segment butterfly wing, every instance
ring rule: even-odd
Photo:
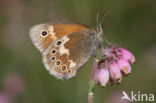
[[[57,78],[62,79],[68,79],[75,76],[76,73],[78,68],[85,64],[92,55],[94,50],[93,46],[94,42],[93,44],[92,34],[91,36],[87,31],[78,31],[80,32],[75,32],[68,35],[66,35],[57,40],[43,53],[43,61],[45,65],[45,67],[51,72],[49,73],[53,75]]]
[[[44,23],[46,24],[41,24],[33,26],[30,30],[29,34],[32,41],[36,47],[37,48],[38,48],[40,52],[42,52],[46,50],[49,46],[50,45],[56,40],[64,36],[65,35],[69,34],[73,32],[77,32],[87,28],[89,27],[79,24],[60,24],[54,25],[50,24],[46,23],[48,24]]]
[[[45,66],[48,71],[50,71],[50,74],[54,75],[56,78],[61,79],[68,79],[75,76],[76,73],[78,68],[79,68],[87,62],[90,57],[91,56],[95,53],[94,52],[96,49],[97,48],[95,44],[98,43],[97,36],[95,32],[91,29],[86,26],[79,24],[61,24],[57,25],[45,24],[41,24],[33,27],[30,31],[30,37],[35,46],[39,49],[43,56],[43,61]]]

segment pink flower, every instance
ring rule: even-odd
[[[123,58],[122,58],[117,61],[117,62],[120,69],[125,75],[129,75],[127,74],[131,73],[131,67],[127,60],[126,60]]]
[[[13,97],[12,99],[9,94],[6,92],[2,91],[0,94],[0,103],[14,103]]]
[[[109,81],[110,85],[112,83],[120,83],[122,79],[122,72],[125,75],[129,75],[127,74],[131,73],[131,67],[130,62],[132,65],[135,61],[135,58],[133,54],[127,50],[118,46],[114,45],[106,47],[103,51],[102,49],[102,57],[98,62],[94,62],[94,66],[95,70],[94,71],[94,76],[95,74],[94,78],[97,84],[99,81],[102,86],[106,86],[106,85]]]
[[[4,81],[4,89],[8,91],[9,91],[10,95],[15,96],[17,96],[23,91],[24,87],[24,82],[22,78],[22,77],[17,74],[11,74],[7,76]]]
[[[101,68],[99,72],[99,76],[98,77],[99,81],[102,86],[106,86],[107,82],[108,84],[109,78],[109,70],[107,69]]]
[[[132,64],[136,61],[134,55],[132,53],[127,50],[123,48],[121,48],[122,56],[124,59],[128,61]]]
[[[116,62],[112,62],[114,63],[110,64],[110,73],[111,77],[114,82],[120,83],[122,79],[122,75],[119,68],[118,64]]]
[[[94,72],[93,70],[94,74],[94,79],[97,84],[98,82],[99,70],[97,67],[98,63],[95,59],[93,66],[93,68]]]

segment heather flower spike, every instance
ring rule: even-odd
[[[129,51],[125,49],[120,47],[120,46],[113,45],[109,45],[100,52],[102,53],[98,55],[97,58],[95,58],[93,65],[92,74],[89,85],[88,102],[89,103],[93,103],[94,91],[95,84],[99,84],[103,87],[104,87],[108,84],[112,84],[119,83],[117,84],[121,83],[122,77],[123,77],[122,74],[125,75],[127,75],[131,73],[132,69],[130,64],[133,64],[135,62],[135,58],[133,54]]]
[[[95,83],[100,83],[102,87],[103,86],[107,86],[105,85],[109,82],[110,84],[115,83],[120,83],[122,79],[122,74],[127,75],[130,73],[131,73],[131,67],[130,62],[132,65],[135,61],[135,58],[133,54],[127,50],[118,46],[114,45],[113,46],[109,46],[107,47],[103,50],[102,51],[102,58],[99,59],[101,60],[95,61],[94,62],[94,79]]]

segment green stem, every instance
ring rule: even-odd
[[[89,88],[88,99],[88,103],[93,103],[94,93],[94,84],[89,84]]]
[[[94,73],[96,68],[94,67],[94,63],[93,66],[92,70],[89,84],[88,97],[88,103],[93,103],[94,93],[95,82],[94,79]]]

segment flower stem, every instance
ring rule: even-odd
[[[89,84],[88,97],[88,103],[93,103],[94,93],[94,89],[95,85],[94,76],[95,70],[96,68],[95,67],[96,59],[93,64],[93,66],[90,79]]]
[[[94,92],[88,94],[88,103],[93,103],[93,96],[94,98],[93,93]]]
[[[93,103],[94,93],[94,83],[90,83],[93,81],[90,81],[89,86],[88,99],[88,103]]]

